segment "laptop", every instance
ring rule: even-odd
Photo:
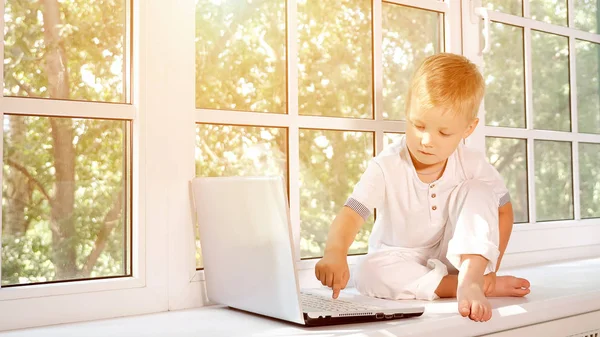
[[[192,180],[192,193],[202,245],[207,295],[210,301],[236,309],[308,326],[316,326],[389,320],[420,316],[424,311],[424,306],[357,295],[342,295],[337,299],[331,299],[331,290],[319,289],[300,290],[285,186],[282,177],[201,177]]]

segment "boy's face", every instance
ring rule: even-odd
[[[478,122],[477,118],[471,121],[460,114],[455,114],[449,111],[445,113],[445,109],[441,108],[435,108],[425,111],[421,111],[418,109],[413,109],[407,119],[407,129],[406,133],[407,145],[414,159],[425,165],[433,165],[446,160],[456,149],[461,141],[473,132]]]

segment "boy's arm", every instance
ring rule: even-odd
[[[335,218],[330,228],[325,248],[324,255],[328,255],[330,253],[337,253],[346,256],[349,248],[354,240],[364,221],[364,219],[355,211],[348,206],[344,206]]]
[[[498,261],[496,267],[496,273],[500,267],[501,260],[507,247],[512,231],[514,220],[513,210],[511,201],[499,207],[499,253]]]
[[[332,288],[334,299],[338,297],[341,289],[345,288],[350,276],[347,261],[347,254],[348,250],[364,221],[363,217],[349,207],[344,206],[337,215],[332,224],[329,231],[323,258],[315,266],[315,277],[320,280],[322,284]]]

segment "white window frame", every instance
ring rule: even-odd
[[[573,14],[569,15],[568,27],[560,26],[530,19],[529,0],[523,0],[523,17],[515,16],[495,11],[487,10],[490,21],[522,27],[524,31],[524,43],[525,89],[527,93],[525,97],[527,128],[514,128],[485,126],[485,101],[481,108],[479,126],[470,140],[470,145],[485,151],[485,136],[523,139],[527,141],[527,177],[529,222],[515,224],[506,254],[510,266],[553,261],[559,259],[592,257],[599,255],[600,235],[600,219],[581,219],[579,192],[580,185],[579,164],[579,142],[595,143],[600,144],[600,134],[588,134],[578,133],[578,124],[575,43],[577,39],[600,43],[600,35],[573,29]],[[569,73],[571,117],[571,132],[533,130],[532,73],[531,29],[564,36],[569,38]],[[572,157],[574,220],[536,222],[534,140],[550,140],[572,142]],[[463,41],[479,41],[479,22],[473,24],[469,19],[472,15],[472,8],[481,7],[481,0],[471,0],[463,4]],[[485,68],[483,60],[482,47],[475,43],[464,43],[464,54],[481,67],[485,76]],[[568,1],[568,13],[574,13],[573,1]],[[539,251],[546,251],[546,255],[539,255]]]
[[[132,277],[91,280],[0,288],[0,331],[156,312],[168,310],[169,297],[168,288],[169,263],[167,238],[171,229],[168,206],[171,184],[168,179],[175,164],[170,164],[164,159],[170,155],[170,145],[160,136],[161,132],[179,133],[172,128],[173,123],[165,123],[165,113],[172,106],[168,103],[176,98],[169,86],[174,80],[166,73],[156,69],[163,69],[167,61],[177,66],[178,56],[164,53],[164,41],[168,41],[174,31],[162,28],[176,26],[182,22],[179,18],[187,13],[179,8],[168,11],[158,2],[134,1],[130,12],[133,17],[132,55],[133,75],[130,79],[133,90],[130,104],[50,100],[30,98],[0,97],[0,112],[25,115],[107,118],[132,121],[132,246]],[[4,27],[4,6],[0,7],[0,26]],[[193,33],[193,16],[185,29]],[[0,47],[0,55],[4,55],[4,43]],[[0,78],[3,78],[3,67],[0,67]]]

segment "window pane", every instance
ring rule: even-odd
[[[484,55],[486,90],[485,102],[486,120],[486,125],[521,128],[525,128],[525,100],[524,65],[523,28],[493,22],[490,26],[491,50]]]
[[[427,57],[443,50],[443,14],[424,10],[395,5],[383,2],[382,6],[383,14],[383,41],[382,45],[383,57],[383,114],[385,119],[404,119],[405,109],[405,100],[411,78],[416,67]]]
[[[350,132],[300,129],[300,155],[301,249],[301,258],[321,257],[323,253],[329,228],[335,216],[343,206],[367,166],[368,162],[373,156],[374,150],[373,133],[367,132]],[[372,216],[368,223],[364,224],[355,241],[350,248],[349,254],[366,253],[368,239],[373,223]]]
[[[568,39],[565,37],[532,30],[532,48],[533,96],[534,128],[538,129],[562,131],[570,131],[570,104]]]
[[[371,0],[314,1],[298,0],[299,72],[299,113],[305,115],[329,116],[363,118],[372,118],[372,51]]]
[[[600,144],[579,143],[580,183],[581,217],[584,218],[600,218],[600,190],[600,168],[598,164],[600,161]]]
[[[20,96],[93,101],[120,102],[129,102],[127,77],[129,77],[129,59],[127,0],[101,1],[33,1],[7,0],[5,4],[4,73],[5,88],[3,94],[7,96]]]
[[[586,31],[594,33],[599,33],[598,24],[598,18],[597,13],[599,13],[599,9],[600,3],[598,0],[573,0],[574,4],[574,24],[575,28]]]
[[[487,160],[496,168],[503,178],[511,196],[511,201],[513,208],[515,223],[524,223],[529,221],[528,212],[527,164],[526,159],[526,140],[505,138],[486,137]]]
[[[535,189],[536,193],[536,207],[537,221],[573,219],[573,200],[571,143],[566,142],[546,141],[541,141],[535,140],[534,147],[536,185]]]
[[[29,116],[4,115],[2,261],[2,286],[79,279],[130,275],[130,269],[130,207],[129,190],[130,182],[127,144],[129,123],[124,121],[108,121],[87,119],[53,118]]]
[[[389,145],[398,141],[399,141],[404,134],[402,133],[391,133],[385,132],[384,135],[384,148]]]
[[[224,125],[198,124],[196,128],[196,176],[249,176],[280,175],[284,177],[287,183],[287,128],[277,128],[241,126]],[[196,242],[197,246],[196,255],[197,267],[202,269],[203,265],[201,255],[200,242],[196,231],[197,238]]]
[[[286,27],[285,18],[286,9],[284,0],[259,1],[213,0],[196,0],[196,107],[200,108],[281,113],[286,113]]]
[[[530,0],[530,8],[531,18],[535,20],[541,21],[553,24],[565,26],[567,25],[567,0]]]
[[[600,133],[600,86],[599,77],[600,69],[599,65],[600,55],[600,45],[584,41],[577,40],[576,44],[577,84],[577,104],[579,132],[588,133]]]
[[[489,10],[494,10],[514,15],[521,16],[524,14],[522,9],[523,5],[523,0],[484,0],[483,2]]]

